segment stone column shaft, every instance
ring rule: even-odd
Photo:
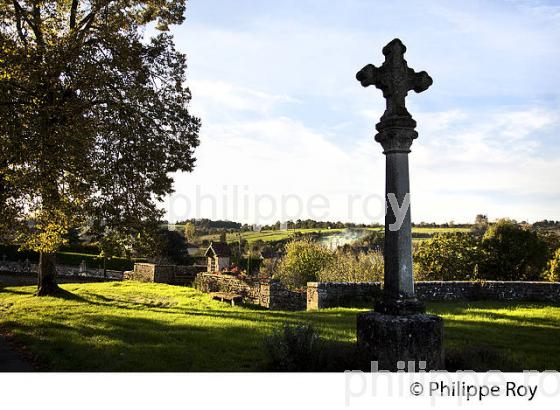
[[[404,152],[391,152],[386,154],[386,192],[387,210],[385,218],[385,247],[384,284],[387,297],[396,299],[405,298],[414,298],[412,254],[411,218],[410,209],[410,195],[408,153]],[[397,224],[397,216],[394,212],[394,197],[398,202],[398,206],[402,211],[406,210],[406,215],[400,228]],[[393,194],[393,207],[389,200]]]
[[[413,276],[410,192],[408,155],[413,141],[418,135],[414,129],[416,125],[415,121],[407,117],[394,117],[380,121],[376,126],[378,133],[375,138],[383,147],[386,158],[386,197],[387,207],[385,220],[384,259],[384,291],[383,300],[378,301],[375,307],[376,312],[390,314],[403,315],[424,312],[425,308],[415,297]],[[401,224],[399,224],[403,212],[406,212]]]

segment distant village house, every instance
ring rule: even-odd
[[[227,243],[221,242],[211,242],[205,254],[207,258],[207,272],[217,272],[229,269],[230,265],[231,257],[231,251]]]

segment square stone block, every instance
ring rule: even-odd
[[[413,360],[416,371],[420,370],[419,365],[420,360],[426,362],[426,370],[440,370],[444,368],[443,345],[443,321],[441,317],[427,314],[401,315],[390,315],[371,311],[358,314],[357,321],[357,337],[358,347],[362,349],[371,361],[378,361],[378,370],[398,371],[397,365],[399,361],[409,362]]]

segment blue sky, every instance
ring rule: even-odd
[[[188,83],[193,95],[192,111],[202,118],[201,145],[197,150],[197,167],[193,173],[176,175],[176,193],[165,204],[170,220],[198,217],[229,219],[252,223],[266,223],[278,220],[305,218],[366,222],[383,221],[384,163],[381,147],[373,139],[375,124],[384,111],[384,102],[378,89],[361,87],[354,74],[367,63],[382,64],[381,47],[397,36],[407,45],[406,59],[413,69],[428,71],[434,80],[433,87],[421,94],[410,94],[406,104],[418,124],[419,138],[414,142],[410,156],[412,221],[472,221],[477,213],[486,213],[490,218],[511,217],[519,220],[560,219],[560,1],[340,1],[189,1],[186,22],[173,30],[178,48],[188,55]]]

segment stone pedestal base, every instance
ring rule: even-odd
[[[362,348],[367,356],[372,361],[378,361],[378,370],[398,371],[397,365],[399,361],[414,361],[415,371],[420,371],[419,364],[420,360],[426,362],[425,370],[440,370],[444,368],[443,355],[443,321],[441,317],[427,314],[399,315],[390,315],[371,311],[359,314],[357,318],[357,337],[358,347]],[[408,362],[405,367],[401,370],[408,370]]]

